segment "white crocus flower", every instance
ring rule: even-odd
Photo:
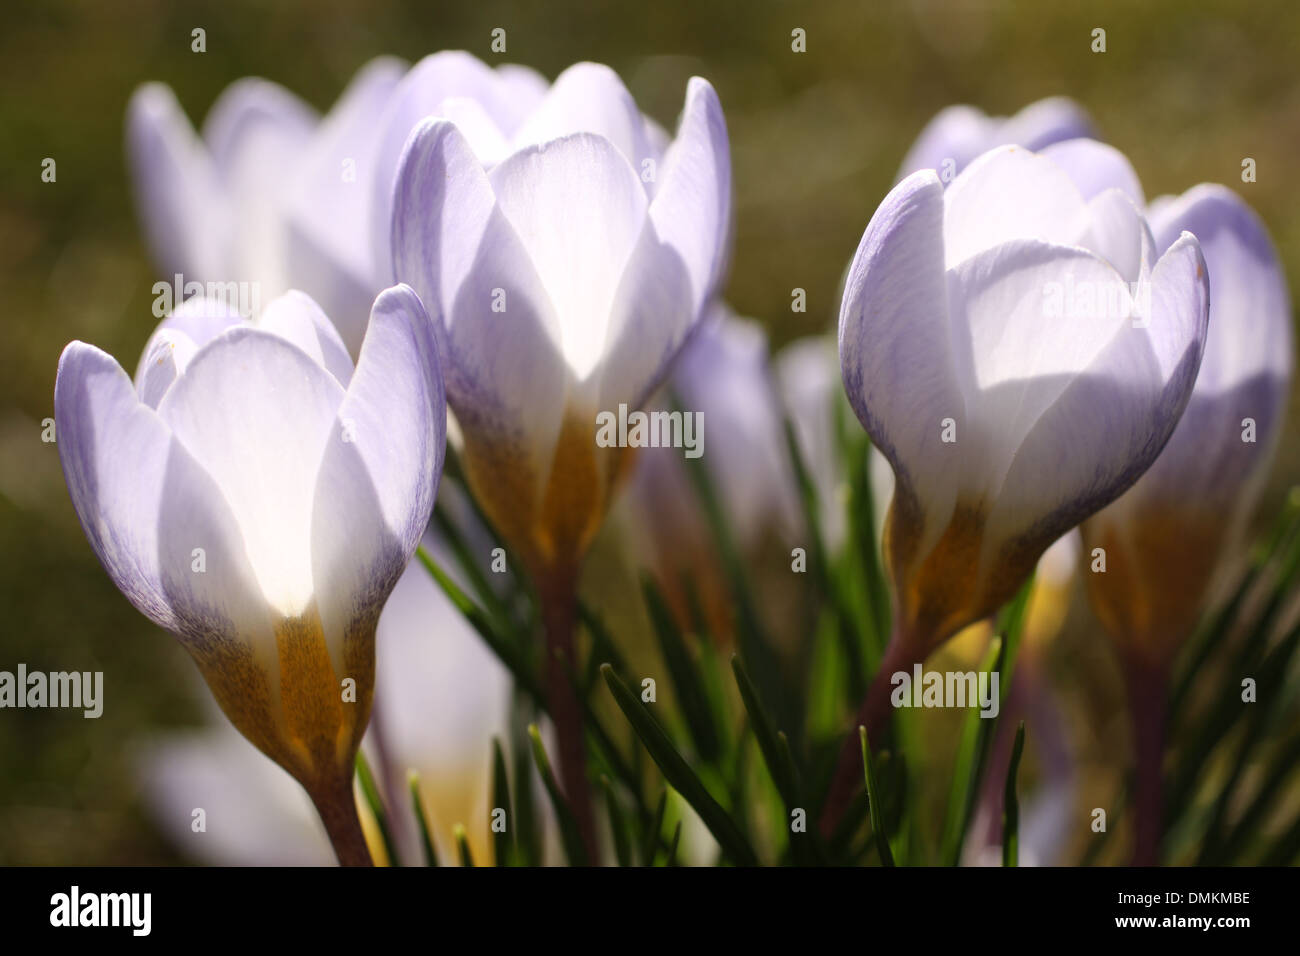
[[[271,302],[256,324],[195,298],[163,323],[146,350],[134,384],[114,359],[95,347],[73,341],[60,358],[54,395],[58,448],[69,492],[90,544],[119,589],[146,617],[175,634],[191,654],[224,712],[246,737],[296,777],[316,802],[341,858],[354,863],[366,859],[351,801],[352,762],[369,717],[373,685],[375,628],[382,606],[412,555],[430,516],[444,453],[445,411],[441,373],[430,319],[413,291],[399,285],[377,298],[355,370],[333,326],[310,297],[294,292]]]
[[[392,189],[402,145],[413,127],[428,115],[446,115],[491,138],[490,133],[509,136],[546,91],[545,79],[530,69],[508,65],[491,68],[466,52],[446,51],[428,56],[412,67],[393,57],[379,57],[362,68],[324,118],[280,85],[256,78],[239,79],[217,98],[198,136],[168,86],[149,83],[135,92],[127,111],[127,149],[139,213],[153,258],[167,287],[180,275],[182,298],[189,283],[198,283],[209,297],[237,299],[246,317],[289,288],[303,289],[321,303],[354,357],[361,345],[371,302],[391,281],[387,241]],[[377,251],[371,237],[378,221],[384,240]]]
[[[1237,550],[1241,529],[1256,503],[1279,437],[1293,368],[1291,304],[1281,265],[1262,220],[1235,194],[1223,186],[1201,185],[1176,198],[1166,197],[1153,203],[1150,216],[1157,248],[1167,248],[1185,231],[1196,235],[1209,266],[1210,320],[1203,361],[1185,413],[1157,461],[1127,493],[1083,524],[1088,549],[1104,548],[1107,573],[1087,575],[1091,596],[1100,618],[1120,643],[1148,663],[1164,668],[1201,613],[1216,569]]]
[[[1156,263],[1150,230],[1126,192],[1113,186],[1089,195],[1068,175],[1088,150],[1102,161],[1113,149],[1079,139],[1041,155],[1013,146],[990,151],[974,163],[945,191],[932,170],[911,175],[890,193],[866,230],[849,277],[840,318],[840,349],[845,388],[859,419],[893,467],[898,483],[889,514],[886,551],[898,603],[896,642],[920,659],[959,628],[990,613],[1014,593],[1049,543],[1126,490],[1154,460],[1181,416],[1199,365],[1208,312],[1208,279],[1196,239],[1184,233]]]

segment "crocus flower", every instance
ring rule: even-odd
[[[640,406],[658,383],[710,298],[722,268],[730,207],[729,153],[721,110],[711,85],[698,77],[690,82],[679,133],[646,179],[653,148],[635,104],[611,70],[584,63],[557,80],[524,129],[523,145],[487,171],[458,125],[441,119],[423,122],[407,146],[396,189],[391,235],[395,270],[442,319],[449,401],[465,436],[465,463],[472,489],[497,528],[537,568],[573,562],[584,552],[601,520],[621,450],[596,446],[596,413]]]
[[[182,288],[195,281],[211,294],[231,288],[247,315],[291,287],[305,290],[321,303],[354,357],[361,345],[370,306],[391,273],[387,241],[393,183],[402,146],[414,125],[428,115],[449,115],[485,139],[495,130],[510,134],[547,88],[536,72],[509,64],[493,69],[466,52],[446,51],[431,55],[410,68],[396,58],[379,57],[362,68],[324,118],[280,85],[256,78],[241,79],[226,89],[211,108],[199,137],[168,86],[149,83],[135,92],[127,111],[127,150],[140,216],[155,263],[169,285],[180,274]],[[371,238],[377,228],[385,240],[376,248]]]
[[[935,171],[915,172],[890,192],[868,225],[851,267],[840,316],[840,353],[846,394],[863,425],[897,476],[884,547],[895,594],[895,633],[862,717],[869,731],[888,718],[887,682],[892,671],[920,660],[960,628],[992,613],[1016,592],[1048,544],[1125,491],[1152,464],[1183,413],[1200,361],[1208,314],[1207,270],[1195,237],[1183,233],[1157,262],[1150,230],[1129,196],[1121,188],[1081,189],[1070,175],[1086,152],[1110,148],[1076,139],[1061,163],[1013,145],[989,151],[970,165],[945,191]]]
[[[892,466],[898,481],[889,516],[886,551],[898,597],[900,637],[922,655],[961,626],[991,613],[1018,588],[1049,543],[1119,495],[1150,465],[1169,437],[1187,401],[1200,359],[1208,311],[1205,265],[1194,236],[1182,235],[1156,263],[1150,233],[1132,200],[1113,186],[1087,200],[1064,169],[1047,156],[1008,146],[983,155],[945,191],[931,170],[911,175],[889,194],[867,228],[852,267],[840,316],[840,353],[846,391],[859,419]]]
[[[490,860],[491,742],[494,736],[505,740],[512,687],[508,673],[423,567],[412,563],[402,575],[381,614],[377,629],[374,716],[363,745],[386,793],[390,826],[404,865],[422,860],[406,779],[407,770],[419,771],[425,815],[442,864],[456,861],[452,826],[464,823],[475,860]],[[196,733],[174,734],[148,744],[142,760],[146,794],[161,826],[179,848],[202,860],[227,865],[320,865],[330,861],[329,844],[302,791],[270,762],[240,742],[234,731],[213,727]],[[425,546],[450,568],[449,556],[433,535],[425,534]],[[198,834],[192,828],[193,808],[205,809],[206,829]],[[377,847],[373,834],[367,832],[372,851]]]
[[[1258,499],[1279,435],[1293,367],[1291,305],[1280,263],[1262,220],[1235,194],[1222,186],[1200,185],[1179,197],[1155,201],[1149,215],[1157,248],[1170,247],[1184,230],[1197,236],[1209,268],[1210,320],[1204,356],[1186,411],[1160,457],[1129,491],[1083,524],[1088,549],[1105,548],[1106,572],[1087,575],[1091,598],[1104,624],[1117,640],[1147,662],[1163,667],[1192,629],[1215,571],[1239,542],[1239,533]]]
[[[1082,524],[1088,554],[1104,553],[1105,571],[1086,575],[1093,608],[1120,651],[1128,687],[1137,769],[1134,862],[1151,865],[1158,860],[1162,814],[1161,769],[1164,752],[1165,689],[1172,659],[1202,613],[1217,570],[1238,553],[1243,526],[1256,504],[1279,436],[1293,365],[1291,306],[1281,266],[1262,220],[1238,197],[1224,186],[1200,185],[1179,197],[1156,200],[1149,215],[1158,249],[1177,243],[1179,234],[1194,233],[1202,246],[1209,270],[1211,314],[1203,360],[1186,411],[1158,459],[1127,493]]]
[[[582,718],[569,675],[578,565],[603,519],[625,457],[623,448],[598,442],[598,415],[636,410],[653,391],[714,293],[724,265],[730,206],[729,148],[721,108],[709,83],[691,79],[677,137],[662,150],[621,82],[609,68],[580,63],[559,78],[516,134],[507,155],[489,169],[459,124],[440,119],[423,121],[405,148],[396,185],[391,235],[394,269],[437,316],[449,398],[464,437],[462,460],[471,490],[496,528],[518,554],[537,584],[547,633],[550,706],[560,740],[560,768],[591,856],[597,855],[585,777]]]
[[[89,541],[114,582],[142,613],[177,636],[196,662],[218,702],[240,732],[297,778],[315,802],[342,860],[367,860],[351,800],[352,761],[369,718],[374,676],[374,638],[379,614],[428,523],[443,457],[445,429],[442,379],[429,317],[411,289],[398,286],[378,297],[355,370],[335,329],[310,297],[293,292],[270,303],[256,325],[202,300],[192,300],[161,324],[146,350],[134,384],[113,358],[90,345],[73,341],[61,355],[55,389],[55,416],[61,462],[73,503]]]
[[[1095,138],[1094,126],[1086,111],[1078,104],[1065,97],[1050,97],[1030,104],[1011,117],[990,116],[971,105],[954,105],[943,109],[927,123],[905,156],[895,182],[919,170],[935,169],[945,186],[975,158],[993,148],[1009,144],[1017,144],[1030,151],[1038,151],[1054,143],[1079,138]]]

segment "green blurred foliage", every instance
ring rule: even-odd
[[[264,75],[326,110],[358,66],[382,52],[415,59],[442,48],[464,48],[491,62],[490,31],[507,29],[509,59],[554,75],[575,60],[601,60],[618,70],[643,108],[666,125],[674,123],[689,75],[703,74],[716,86],[727,114],[734,163],[735,243],[727,295],[738,311],[764,320],[777,344],[833,325],[841,275],[912,138],[939,108],[958,101],[1005,114],[1047,94],[1071,95],[1091,112],[1105,138],[1131,156],[1150,197],[1215,180],[1239,189],[1268,222],[1291,277],[1300,276],[1300,193],[1292,182],[1300,143],[1300,88],[1295,75],[1300,3],[1226,0],[1147,0],[1141,2],[942,0],[772,0],[611,3],[582,0],[381,3],[328,0],[82,3],[46,0],[7,7],[0,33],[0,289],[6,333],[0,372],[0,668],[105,670],[106,708],[97,722],[68,711],[0,712],[0,863],[148,863],[174,860],[142,810],[132,765],[140,735],[200,718],[193,669],[178,646],[130,608],[95,561],[69,505],[54,446],[40,442],[41,420],[50,415],[58,352],[73,338],[93,341],[132,368],[150,329],[153,270],[146,259],[122,161],[122,117],[130,92],[148,79],[170,83],[196,125],[225,85],[244,75]],[[1087,614],[1068,651],[1091,742],[1124,733],[1112,663]],[[1267,501],[1300,476],[1293,407]],[[1249,155],[1258,163],[1258,183],[1240,183],[1241,160]],[[791,313],[791,289],[807,289],[808,312]],[[207,52],[191,53],[190,30],[206,29]],[[1091,53],[1091,30],[1107,29],[1107,52]],[[791,52],[791,29],[807,31],[807,53]],[[44,157],[57,160],[57,183],[39,178]]]

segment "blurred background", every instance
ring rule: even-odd
[[[934,112],[954,102],[1005,115],[1047,95],[1069,95],[1090,111],[1103,137],[1131,157],[1149,197],[1216,180],[1236,189],[1264,216],[1293,284],[1300,273],[1300,191],[1294,182],[1300,146],[1300,84],[1296,77],[1300,3],[1166,0],[1105,4],[1079,0],[870,0],[608,3],[591,1],[382,3],[327,0],[79,3],[45,0],[7,7],[0,36],[0,295],[5,323],[0,375],[0,670],[104,670],[106,706],[98,721],[69,710],[0,711],[0,864],[181,862],[144,809],[134,769],[137,741],[158,729],[201,723],[207,714],[181,647],[134,611],[107,578],[84,539],[64,489],[55,445],[41,443],[60,350],[74,337],[96,343],[132,368],[152,327],[152,271],[133,212],[122,148],[123,111],[133,88],[152,79],[170,84],[196,126],[225,85],[247,74],[275,80],[325,111],[358,67],[382,52],[411,60],[447,47],[534,67],[550,78],[579,59],[602,61],[618,71],[644,111],[672,129],[690,75],[705,75],[719,91],[731,136],[735,193],[735,242],[727,298],[738,312],[763,322],[774,346],[830,327],[838,311],[838,280],[911,141]],[[1125,734],[1119,681],[1099,628],[1077,598],[1052,651],[1052,667],[1074,700],[1082,786],[1106,795],[1114,786],[1115,760],[1104,742]],[[1261,515],[1271,514],[1300,473],[1295,398]],[[508,53],[493,56],[489,45],[495,27],[507,29]],[[1240,182],[1244,157],[1257,160],[1257,183]],[[191,53],[191,29],[206,29],[206,53]],[[807,291],[807,312],[791,312],[791,289]],[[791,52],[791,30],[806,30],[807,53]],[[1106,53],[1089,49],[1094,27],[1107,30]],[[57,161],[57,182],[40,180],[45,157]]]

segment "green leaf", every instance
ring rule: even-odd
[[[520,863],[524,866],[539,866],[542,862],[541,837],[537,823],[538,817],[534,796],[534,783],[532,749],[526,731],[522,732],[523,720],[516,720],[511,724],[516,835],[515,844]],[[516,695],[516,706],[521,705],[527,699],[522,695]]]
[[[682,826],[681,820],[678,820],[675,826],[668,852],[666,866],[672,867],[679,866],[677,856]]]
[[[620,867],[628,867],[632,865],[631,846],[629,835],[628,822],[614,790],[613,785],[608,776],[601,774],[600,783],[605,796],[610,827],[613,837],[616,861]]]
[[[588,658],[588,672],[585,685],[588,689],[594,684],[600,663],[609,662],[621,669],[626,669],[625,660],[611,633],[598,612],[579,598],[577,605],[578,622],[586,629],[592,640],[591,652]]]
[[[978,705],[969,708],[963,723],[953,770],[952,781],[944,822],[940,847],[942,865],[956,866],[959,862],[961,849],[975,802],[991,738],[991,726],[997,721],[981,718]],[[1002,671],[1003,661],[1004,640],[996,636],[990,644],[980,668],[982,672]]]
[[[535,762],[556,816],[567,858],[570,864],[576,866],[587,866],[590,862],[575,817],[567,801],[564,797],[556,781],[536,724],[529,724],[528,731]]]
[[[1254,754],[1256,745],[1263,739],[1268,718],[1282,698],[1281,687],[1274,687],[1274,680],[1279,686],[1290,671],[1291,662],[1300,643],[1300,625],[1296,625],[1289,632],[1267,656],[1258,671],[1257,688],[1260,695],[1256,703],[1242,706],[1248,713],[1246,729],[1238,745],[1235,761],[1227,779],[1220,787],[1206,829],[1197,865],[1205,865],[1216,860],[1224,850],[1234,846],[1223,842],[1223,825],[1228,805]]]
[[[834,407],[835,426],[843,459],[847,465],[850,494],[848,513],[849,530],[853,544],[852,551],[861,564],[861,575],[857,580],[866,582],[865,596],[870,645],[873,652],[873,665],[882,655],[891,633],[891,612],[889,588],[880,557],[880,544],[876,536],[876,504],[870,478],[870,459],[871,443],[851,413],[847,400],[836,400]]]
[[[521,655],[513,643],[499,631],[495,623],[454,581],[440,566],[424,547],[419,546],[416,555],[447,596],[488,645],[502,663],[511,673],[517,683],[539,702],[544,701],[544,695],[534,670]]]
[[[1019,812],[1016,786],[1019,766],[1023,750],[1025,731],[1023,719],[1018,725],[1009,764],[1004,791],[1003,832],[1002,861],[1004,867],[1014,867],[1018,865],[1018,838]]]
[[[499,867],[510,865],[513,855],[513,844],[512,837],[516,824],[513,812],[505,759],[499,738],[494,737],[492,742],[493,752],[493,773],[492,786],[493,812],[490,816],[494,817],[496,808],[505,810],[506,830],[500,832],[492,831],[495,865]]]
[[[393,840],[386,809],[384,805],[367,762],[363,754],[358,750],[355,766],[364,797],[378,825],[389,865],[393,867],[401,867],[401,863]]]
[[[859,732],[869,806],[869,810],[873,834],[880,860],[884,866],[893,867],[894,863],[881,809],[880,791],[877,784],[865,726],[859,726]]]
[[[716,763],[721,753],[720,733],[715,723],[707,692],[691,654],[661,593],[650,577],[646,576],[641,583],[647,608],[686,723],[700,756],[709,763]]]
[[[453,836],[458,848],[459,856],[462,867],[471,868],[476,865],[474,861],[468,841],[465,828],[462,824],[458,823],[453,826]]]
[[[733,656],[731,661],[733,673],[756,740],[768,771],[788,810],[800,806],[794,780],[789,774],[781,758],[777,736],[769,716],[759,700],[757,691],[748,676],[738,656]]]
[[[668,735],[627,685],[608,664],[603,664],[601,671],[616,702],[669,784],[680,793],[694,809],[724,851],[734,863],[744,866],[758,866],[757,857],[744,835],[733,819],[715,800],[676,749]]]
[[[439,865],[438,857],[428,824],[420,789],[418,773],[413,770],[408,772],[408,786],[420,837],[426,866],[435,867]]]
[[[479,601],[493,619],[501,625],[513,628],[513,622],[506,604],[490,584],[480,561],[476,559],[465,537],[451,519],[441,501],[436,501],[433,515],[434,522],[456,559],[457,564],[465,574]]]
[[[1230,848],[1243,847],[1253,838],[1276,804],[1277,798],[1285,792],[1284,785],[1290,779],[1293,772],[1300,763],[1300,735],[1296,735],[1278,749],[1250,803],[1241,814],[1229,833],[1223,839],[1223,845]]]
[[[1166,800],[1166,813],[1169,820],[1177,819],[1191,805],[1201,774],[1211,753],[1248,710],[1241,705],[1239,682],[1242,675],[1263,673],[1262,668],[1269,666],[1265,657],[1266,644],[1275,624],[1291,595],[1292,587],[1300,570],[1300,536],[1292,543],[1274,586],[1230,666],[1223,669],[1221,679],[1212,698],[1217,702],[1194,728],[1188,731],[1185,738],[1193,744],[1180,758]]]
[[[643,865],[649,868],[653,865],[660,841],[663,822],[667,806],[667,790],[663,789],[660,794],[656,809],[646,830],[643,851]]]
[[[417,549],[417,556],[445,593],[511,674],[519,688],[526,692],[541,710],[547,711],[547,701],[533,668],[509,639],[502,635],[490,617],[470,599],[422,546]],[[588,701],[584,698],[580,702],[584,709],[586,729],[603,751],[610,769],[636,793],[639,782],[634,771],[622,758]]]
[[[714,540],[736,604],[736,637],[742,653],[754,673],[754,680],[769,701],[783,701],[783,680],[780,661],[757,606],[747,572],[704,458],[687,459],[687,471],[695,489]],[[680,411],[680,403],[673,395],[671,405]],[[794,715],[781,714],[788,725]]]

